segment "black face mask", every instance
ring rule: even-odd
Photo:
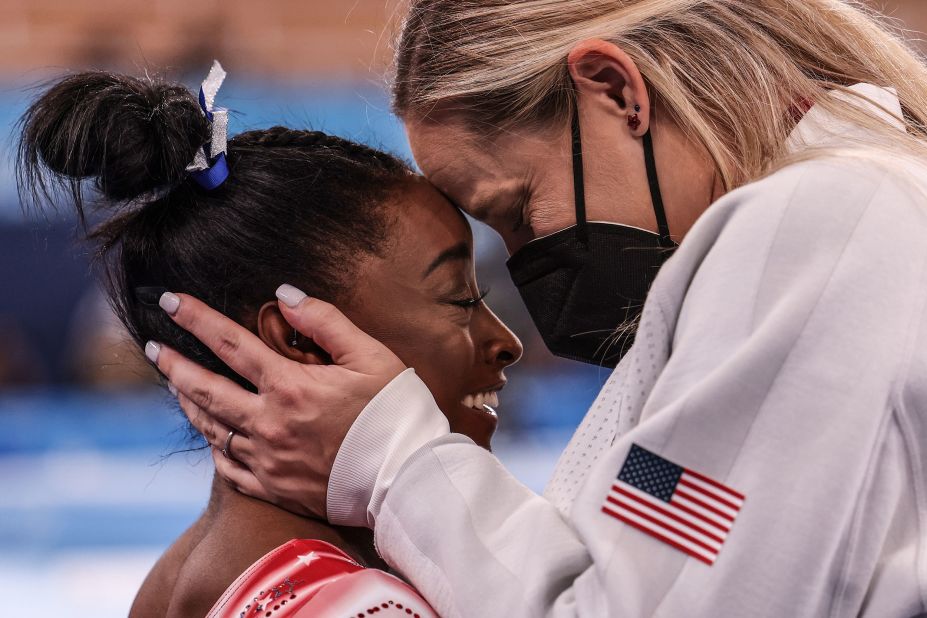
[[[659,230],[659,234],[626,225],[586,221],[581,140],[577,106],[574,105],[572,121],[572,146],[576,225],[528,243],[514,254],[507,263],[511,275],[547,347],[557,356],[614,368],[633,343],[634,333],[648,290],[659,269],[677,246],[670,238],[657,176],[650,131],[643,136],[644,153],[650,191]]]

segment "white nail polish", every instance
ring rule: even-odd
[[[159,306],[167,313],[173,316],[177,311],[180,304],[180,300],[178,296],[170,292],[164,292],[159,299]]]
[[[177,389],[172,383],[168,382],[167,387],[172,396],[177,397],[178,393]]]
[[[284,284],[279,287],[276,292],[277,298],[286,305],[291,308],[294,308],[308,296],[305,293],[293,286],[288,284]]]
[[[161,350],[161,346],[157,343],[152,341],[148,341],[145,347],[145,355],[152,363],[157,364],[159,355]]]

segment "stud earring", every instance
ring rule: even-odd
[[[635,113],[630,115],[628,118],[628,125],[632,131],[636,131],[640,127],[641,123],[638,114],[641,110],[640,105],[635,104],[634,109]]]
[[[290,342],[292,347],[296,347],[298,344],[298,333],[296,329],[294,329],[293,334],[293,336],[291,342]]]

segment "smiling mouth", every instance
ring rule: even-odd
[[[494,390],[482,391],[467,395],[461,400],[461,404],[465,407],[488,414],[494,417],[498,417],[495,408],[499,406],[498,388]]]

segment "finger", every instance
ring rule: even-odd
[[[204,413],[215,420],[249,434],[253,419],[257,417],[259,410],[259,400],[257,395],[246,390],[228,378],[214,373],[185,357],[167,346],[150,342],[146,347],[146,353],[177,391],[194,403]],[[191,418],[195,427],[197,423]]]
[[[240,492],[253,497],[270,502],[272,498],[257,478],[247,467],[240,463],[228,459],[217,449],[213,449],[213,458],[217,474]]]
[[[372,353],[380,354],[387,350],[385,346],[354,325],[344,314],[333,305],[322,300],[306,296],[303,292],[289,285],[282,285],[277,292],[281,311],[288,323],[305,336],[310,338],[327,352],[336,364],[344,364],[352,358],[359,356],[368,356]]]
[[[177,393],[177,399],[182,409],[194,427],[203,437],[211,447],[221,450],[227,447],[228,456],[248,466],[252,465],[256,451],[255,445],[252,439],[247,435],[238,430],[225,425],[217,421],[204,412],[190,400],[181,393]],[[231,441],[229,437],[229,432],[233,432]]]
[[[182,410],[195,430],[201,435],[211,448],[223,441],[231,429],[210,416],[184,395],[178,392],[175,396]]]
[[[214,444],[221,450],[225,449],[225,457],[250,469],[254,462],[254,458],[255,450],[253,441],[248,436],[233,430],[230,440],[228,431],[222,436],[220,441]]]
[[[237,373],[259,388],[265,383],[264,376],[279,372],[288,361],[268,347],[255,335],[234,321],[195,298],[185,294],[173,294],[168,292],[163,295],[160,304],[176,323],[195,336]]]

